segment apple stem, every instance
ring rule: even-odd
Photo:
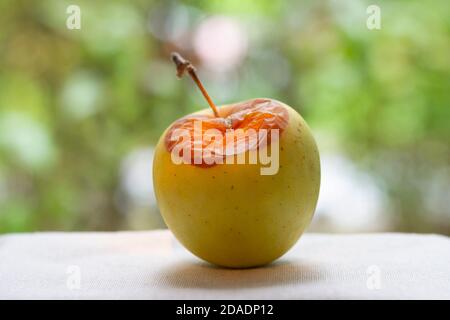
[[[176,66],[177,70],[177,77],[181,79],[186,71],[187,71],[201,91],[206,100],[213,111],[215,117],[220,117],[216,106],[213,102],[196,73],[196,69],[191,62],[185,59],[177,52],[173,52],[171,55],[172,60]]]

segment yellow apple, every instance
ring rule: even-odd
[[[217,265],[235,268],[253,267],[266,264],[280,257],[294,245],[309,224],[314,213],[318,197],[320,184],[320,163],[318,150],[308,125],[294,109],[283,103],[272,99],[255,99],[212,109],[214,113],[207,109],[178,120],[164,132],[155,149],[153,169],[154,188],[159,208],[165,222],[174,235],[187,249],[200,258]],[[245,149],[246,160],[253,153],[262,152],[276,144],[278,149],[268,152],[279,157],[278,169],[275,174],[263,175],[261,169],[268,166],[258,159],[257,163],[229,164],[230,157],[236,158],[236,154],[224,155],[224,163],[210,165],[174,162],[168,142],[174,127],[185,126],[190,120],[195,119],[207,122],[211,120],[209,127],[220,126],[223,122],[235,127],[237,117],[241,128],[255,127],[259,131],[262,122],[268,119],[272,127],[281,129],[278,140],[269,141],[252,150]]]

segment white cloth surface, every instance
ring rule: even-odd
[[[381,234],[334,235],[324,234],[304,234],[294,248],[276,262],[264,267],[240,270],[223,269],[201,261],[186,251],[167,230],[143,232],[83,233],[45,233],[0,235],[0,299],[422,299],[450,299],[450,242],[449,237],[434,235],[398,234],[393,233]]]

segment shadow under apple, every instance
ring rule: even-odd
[[[231,269],[218,267],[205,262],[182,262],[171,266],[160,272],[157,279],[166,285],[174,288],[231,289],[258,288],[301,283],[309,283],[319,281],[324,279],[325,273],[319,265],[311,262],[300,260],[293,261],[285,260],[280,260],[265,266],[255,268],[239,269]]]

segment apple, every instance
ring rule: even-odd
[[[295,244],[309,224],[314,214],[320,187],[320,161],[317,147],[308,125],[294,109],[283,103],[272,99],[260,98],[216,107],[198,78],[192,64],[175,53],[172,58],[177,67],[179,78],[187,71],[197,84],[211,107],[184,117],[174,122],[162,135],[155,149],[153,169],[154,188],[159,208],[165,223],[179,241],[191,252],[202,259],[220,266],[235,268],[253,267],[268,264],[281,256]],[[247,138],[224,139],[232,129],[242,129],[245,133],[254,130],[261,139],[252,145]],[[206,132],[211,129],[223,136],[224,149],[211,148],[212,152],[197,152],[217,140],[217,136],[206,143]],[[269,163],[257,155],[262,153],[272,156],[277,167],[267,174],[263,174]],[[186,142],[174,133],[179,129],[184,129],[190,139]],[[258,135],[267,130],[277,131],[279,135]],[[239,155],[255,161],[238,162]],[[195,123],[203,126],[196,134]],[[181,144],[184,148],[176,151],[175,158],[173,151]]]

